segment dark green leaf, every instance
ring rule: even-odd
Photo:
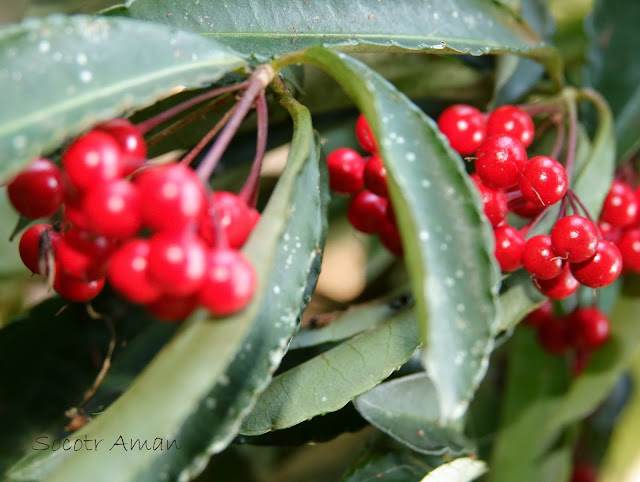
[[[535,287],[530,278],[530,274],[523,270],[517,272],[512,274],[505,280],[502,292],[500,296],[500,318],[499,331],[506,331],[515,327],[525,316],[536,308],[543,301],[544,297]]]
[[[0,91],[0,104],[4,107],[0,113],[0,178],[16,170],[30,159],[56,148],[66,139],[83,131],[98,121],[119,115],[124,111],[149,105],[161,98],[190,87],[197,87],[216,80],[227,72],[242,67],[243,61],[229,49],[200,36],[174,30],[160,25],[117,18],[102,18],[82,16],[53,16],[42,20],[30,19],[16,25],[7,26],[0,31],[0,82],[4,86]]]
[[[618,159],[622,162],[626,161],[640,149],[640,87],[639,87],[616,118],[615,125],[615,135],[616,133]]]
[[[344,482],[370,482],[379,480],[385,482],[415,482],[421,480],[430,468],[408,452],[400,452],[398,453],[375,453],[365,459],[357,466],[352,469],[344,478]]]

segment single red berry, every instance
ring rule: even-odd
[[[241,197],[233,193],[225,191],[217,191],[210,195],[210,202],[207,210],[204,209],[200,219],[199,234],[208,246],[215,247],[219,246],[214,221],[216,215],[221,228],[226,236],[229,247],[238,249],[243,246],[251,232],[255,224],[255,214],[252,214],[245,202]]]
[[[441,132],[447,137],[452,148],[463,156],[469,155],[474,153],[485,139],[486,135],[486,127],[484,118],[481,112],[477,109],[469,105],[461,104],[456,104],[445,109],[440,115],[438,119],[438,126]]]
[[[570,482],[596,482],[598,474],[597,469],[594,465],[588,462],[583,461],[575,465],[573,469]]]
[[[329,176],[330,188],[334,191],[343,194],[352,194],[361,190],[364,186],[364,179],[365,161],[359,153],[352,149],[348,148],[338,148],[330,153],[327,157],[327,163]]]
[[[113,242],[102,236],[96,236],[82,229],[73,227],[66,231],[58,243],[56,253],[57,268],[72,277],[83,280],[93,280],[104,278],[110,257],[114,249]]]
[[[563,166],[552,158],[545,156],[537,156],[530,159],[521,170],[518,185],[523,197],[533,203],[544,206],[548,206],[556,203],[564,196],[568,187],[568,181],[566,172]]]
[[[606,342],[610,335],[610,323],[608,318],[605,313],[594,307],[578,308],[571,313],[567,319],[573,339],[574,346],[590,350],[598,348]]]
[[[162,321],[171,322],[181,322],[191,314],[195,310],[198,305],[198,299],[197,295],[193,295],[185,297],[170,296],[164,295],[155,301],[145,305],[145,308],[155,317]]]
[[[555,355],[561,355],[567,352],[571,345],[569,332],[567,323],[562,319],[552,316],[539,326],[538,337],[539,342],[543,349],[549,353]]]
[[[364,150],[370,153],[376,153],[377,149],[375,137],[366,119],[363,114],[360,114],[357,120],[356,125],[356,135],[358,142],[362,148]]]
[[[86,302],[96,297],[100,292],[104,286],[105,282],[104,278],[88,281],[76,278],[67,274],[64,270],[57,268],[54,283],[54,290],[61,296],[75,302]]]
[[[161,295],[161,291],[148,277],[147,273],[148,269],[149,243],[147,239],[132,239],[116,250],[111,257],[108,272],[108,279],[113,288],[128,300],[136,303],[145,304],[156,301]]]
[[[599,241],[595,255],[591,258],[580,263],[571,263],[571,270],[574,277],[582,284],[591,288],[601,288],[609,285],[618,278],[622,270],[622,255],[616,245],[606,240]]]
[[[506,189],[514,186],[518,184],[519,174],[527,161],[527,153],[525,148],[520,141],[508,135],[501,134],[488,137],[480,146],[476,152],[475,166],[477,174],[479,175],[485,185],[498,189]]]
[[[494,254],[503,272],[508,272],[516,270],[522,265],[521,260],[525,242],[523,237],[519,231],[513,227],[508,225],[505,225],[495,228],[494,232],[495,242],[495,249]]]
[[[571,263],[576,263],[588,260],[595,254],[598,244],[598,234],[596,226],[590,221],[584,217],[577,215],[565,216],[557,221],[551,231],[551,240],[554,251],[560,256],[567,259]]]
[[[546,207],[522,198],[514,202],[512,207],[511,204],[507,204],[515,214],[524,218],[533,218],[540,214]]]
[[[74,187],[81,191],[86,190],[104,182],[114,180],[120,177],[122,173],[122,160],[119,146],[113,137],[103,131],[92,130],[74,141],[62,155],[62,165],[69,180]]]
[[[153,230],[179,230],[198,221],[206,202],[206,196],[204,187],[194,171],[181,164],[170,164],[165,166],[151,167],[141,172],[136,178],[135,183],[138,188],[141,202],[143,223]]]
[[[7,193],[10,201],[14,208],[23,216],[34,219],[52,215],[63,202],[64,193],[61,170],[48,159],[40,158],[32,162],[8,184]]]
[[[477,175],[472,177],[482,200],[484,212],[493,227],[497,227],[504,221],[508,211],[507,202],[504,193],[490,188],[484,185]]]
[[[634,228],[626,231],[617,244],[622,256],[624,268],[634,272],[640,272],[640,228]]]
[[[490,136],[500,134],[506,134],[518,139],[526,149],[531,145],[534,137],[534,125],[530,115],[523,110],[513,105],[504,105],[492,111],[487,121],[487,135]]]
[[[603,204],[601,215],[601,219],[616,227],[624,227],[632,225],[635,221],[638,213],[638,200],[634,191],[629,185],[620,181],[613,181],[611,187]]]
[[[251,228],[251,232],[256,227],[260,220],[261,216],[259,212],[256,208],[250,208],[249,211],[249,224]]]
[[[115,139],[119,146],[122,154],[122,164],[123,170],[122,175],[127,176],[144,165],[147,155],[147,146],[141,133],[128,119],[122,118],[115,118],[95,126],[97,129],[103,131],[111,135]]]
[[[523,319],[522,323],[528,326],[533,327],[539,327],[551,317],[553,316],[553,308],[551,303],[549,300],[545,300],[542,305],[535,310],[530,313]]]
[[[191,295],[198,291],[202,285],[207,269],[206,262],[206,247],[199,237],[188,231],[179,232],[175,231],[168,231],[155,234],[149,239],[148,274],[151,282],[156,284],[161,290],[171,296],[180,297]]]
[[[54,231],[52,226],[48,224],[37,224],[28,228],[22,235],[19,244],[19,254],[25,266],[35,274],[44,274],[40,268],[40,261],[41,257],[47,250],[51,250],[55,253],[57,249],[57,244],[60,238],[60,234]]]
[[[581,375],[584,371],[587,365],[591,355],[591,351],[587,349],[578,348],[575,352],[573,357],[571,361],[571,371],[572,377],[576,378]]]
[[[83,210],[88,219],[93,232],[107,237],[120,239],[135,236],[142,226],[142,208],[138,191],[135,185],[127,180],[122,179],[101,184],[88,191],[83,200]]]
[[[362,232],[369,234],[377,234],[382,228],[386,220],[387,199],[377,195],[367,190],[363,190],[354,196],[350,201],[347,212],[347,216],[353,227]]]
[[[548,235],[538,235],[529,239],[525,244],[522,255],[522,263],[524,267],[530,274],[538,279],[551,279],[559,276],[563,268],[563,260],[553,251],[551,237]]]
[[[256,285],[256,278],[254,270],[250,262],[238,251],[231,249],[216,249],[208,251],[207,268],[203,284],[199,292],[199,302],[210,311],[213,316],[220,317],[228,316],[244,309],[253,297]]]
[[[573,276],[569,267],[569,264],[565,264],[562,272],[558,277],[547,280],[535,280],[535,283],[541,293],[552,299],[558,300],[566,298],[570,296],[576,292],[580,284]]]
[[[603,239],[613,242],[617,245],[624,233],[623,228],[615,227],[606,221],[600,220],[598,223],[598,227]]]
[[[364,183],[367,189],[380,196],[388,198],[387,171],[379,155],[374,155],[365,163],[364,176]]]
[[[403,257],[403,249],[401,237],[398,229],[388,219],[384,222],[379,234],[381,242],[389,252],[398,257]]]

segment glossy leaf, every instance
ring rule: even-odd
[[[388,172],[391,198],[402,235],[406,261],[413,289],[423,349],[423,362],[437,390],[442,420],[456,419],[463,414],[485,371],[497,324],[496,294],[499,281],[498,269],[493,254],[493,235],[480,207],[477,193],[464,169],[459,157],[448,145],[434,122],[390,84],[359,62],[342,54],[319,48],[312,48],[288,58],[287,62],[309,63],[330,73],[347,92],[367,118],[376,136]],[[452,356],[465,356],[466,363],[457,366],[450,363]]]
[[[0,91],[0,104],[4,107],[0,113],[0,177],[4,177],[32,158],[57,148],[64,140],[81,132],[95,123],[118,115],[127,110],[143,107],[176,92],[215,81],[227,72],[243,66],[244,62],[232,51],[214,41],[159,25],[125,19],[81,16],[52,16],[44,19],[28,19],[19,24],[7,26],[0,30],[0,83],[4,86]]]
[[[280,1],[275,9],[273,3],[265,0],[235,0],[223,4],[214,0],[202,0],[192,5],[186,13],[184,6],[172,0],[129,0],[125,6],[113,9],[109,13],[174,25],[179,28],[213,37],[248,56],[263,59],[298,51],[311,46],[325,46],[352,52],[392,52],[457,53],[476,55],[514,52],[544,62],[556,80],[560,77],[560,61],[555,51],[544,44],[531,28],[512,12],[498,3],[479,0],[457,0],[444,3],[436,0],[395,0],[392,11],[384,2],[359,3],[336,0],[303,4],[292,0]]]
[[[502,292],[500,296],[500,318],[499,331],[507,331],[513,328],[529,313],[542,303],[544,296],[537,290],[532,282],[528,273],[522,270],[512,274],[505,280]]]
[[[83,477],[87,470],[99,470],[102,478],[114,480],[157,480],[165,475],[171,479],[189,480],[201,471],[210,455],[224,449],[236,434],[241,420],[277,367],[294,331],[306,297],[307,283],[314,284],[324,233],[323,211],[325,203],[318,161],[318,147],[313,136],[308,111],[288,97],[282,102],[292,115],[296,129],[286,169],[244,250],[254,267],[258,278],[258,288],[251,303],[243,312],[225,319],[211,320],[203,312],[194,316],[151,362],[124,394],[91,423],[72,436],[80,438],[86,435],[115,443],[118,437],[153,440],[158,436],[177,441],[180,450],[142,452],[134,457],[119,448],[104,452],[99,459],[92,453],[74,453],[71,458],[57,452],[40,457],[27,457],[14,467],[10,475],[15,480],[38,478],[74,480]]]
[[[271,431],[290,427],[318,415],[338,410],[359,395],[369,390],[386,378],[408,360],[419,345],[416,329],[415,318],[412,312],[407,311],[374,328],[355,337],[330,350],[275,377],[256,403],[252,411],[243,421],[240,433],[244,435],[257,435]]]
[[[616,118],[615,125],[615,131],[617,143],[617,157],[620,162],[626,161],[632,156],[640,150],[640,86]]]
[[[463,457],[444,464],[435,469],[423,478],[421,482],[471,482],[485,473],[487,468],[484,462],[467,457]]]
[[[429,465],[408,451],[390,451],[386,450],[366,454],[362,461],[348,472],[343,479],[346,482],[366,482],[376,480],[392,482],[414,482],[420,480],[423,475],[431,469]]]

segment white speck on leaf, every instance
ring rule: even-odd
[[[84,70],[80,72],[80,78],[81,82],[86,83],[90,82],[93,78],[93,74],[90,71]]]

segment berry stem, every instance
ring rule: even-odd
[[[520,232],[525,239],[531,230],[544,218],[549,211],[550,207],[547,207],[536,216],[535,218],[520,229]]]
[[[565,168],[569,184],[571,184],[577,145],[577,136],[578,118],[575,100],[573,97],[567,100],[567,107],[569,118],[567,151],[565,163]]]
[[[169,119],[188,109],[193,106],[220,95],[242,89],[248,85],[249,81],[245,81],[237,84],[222,87],[204,93],[183,102],[149,119],[136,125],[141,134],[145,134],[150,130]]]
[[[550,157],[557,160],[561,152],[564,143],[565,137],[565,125],[563,120],[559,120],[559,121],[555,123],[557,128],[555,142]]]
[[[557,105],[557,100],[553,100],[549,103],[536,103],[524,104],[518,105],[519,108],[527,112],[531,116],[533,116],[545,113],[550,114],[555,114],[561,112],[561,108]]]
[[[520,190],[514,190],[516,191],[505,192],[504,194],[505,200],[506,198],[507,203],[512,203],[510,202],[515,201],[523,198],[522,194]]]
[[[602,239],[602,234],[600,230],[599,223],[596,222],[589,211],[580,199],[578,195],[572,189],[568,189],[567,194],[573,202],[577,203],[577,204],[583,212],[585,216],[596,228],[598,232],[600,239]]]
[[[257,115],[257,143],[255,156],[250,173],[239,195],[249,207],[255,207],[257,202],[260,184],[259,182],[261,169],[267,142],[268,120],[268,109],[264,92],[260,92],[255,103]]]
[[[224,115],[204,137],[192,148],[190,152],[185,155],[181,162],[181,163],[188,166],[207,145],[220,131],[231,116],[237,106],[237,104],[229,109]]]
[[[196,171],[199,177],[206,182],[213,172],[222,155],[226,149],[246,115],[252,106],[256,97],[262,92],[271,81],[275,75],[274,71],[269,64],[258,66],[251,76],[244,94],[236,106],[229,120],[222,131],[219,136],[198,167]]]
[[[210,209],[209,213],[211,217],[213,226],[215,231],[216,246],[214,247],[221,249],[229,249],[229,244],[227,234],[225,230],[223,229],[219,213],[215,201],[213,201],[213,195],[212,197],[209,193],[208,198],[212,200],[210,204]]]

